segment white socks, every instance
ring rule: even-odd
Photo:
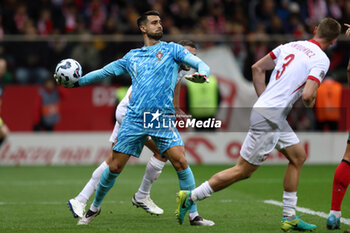
[[[191,212],[193,213],[189,212],[189,217],[191,221],[196,217],[200,215],[199,214],[198,211],[194,211],[196,212]]]
[[[296,214],[296,210],[295,212],[297,201],[297,195],[296,197],[297,192],[288,192],[284,191],[283,194],[283,215],[284,217],[288,217],[295,216]]]
[[[135,195],[136,199],[141,200],[146,198],[150,193],[151,188],[153,183],[160,175],[165,164],[165,162],[158,160],[153,155],[147,164],[144,177],[138,191]]]
[[[194,202],[198,201],[196,200],[201,200],[210,196],[214,192],[212,188],[210,186],[208,182],[209,181],[206,181],[199,186],[193,190],[191,192],[191,200]]]
[[[89,209],[94,212],[95,212],[99,211],[101,207],[94,206],[93,203],[91,204]]]
[[[81,202],[86,203],[87,201],[96,189],[98,185],[101,175],[103,172],[108,166],[108,164],[104,161],[105,162],[101,163],[99,167],[95,169],[95,170],[92,175],[92,176],[88,182],[83,189],[75,199]]]
[[[333,214],[334,215],[338,218],[341,218],[341,211],[339,211],[331,210],[329,214],[329,215]]]

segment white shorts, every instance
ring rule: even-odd
[[[115,114],[116,120],[114,128],[112,133],[109,139],[109,142],[116,143],[117,139],[117,136],[119,131],[120,125],[121,125],[123,120],[126,113],[126,108],[122,107],[123,108],[117,108]]]
[[[119,110],[118,107],[115,114],[116,120],[119,124],[120,126],[124,118],[126,113],[126,109]]]
[[[266,160],[268,155],[274,148],[278,149],[282,149],[289,146],[294,145],[300,142],[297,136],[293,131],[289,125],[286,119],[280,120],[277,125],[275,122],[269,120],[260,114],[255,112],[254,113],[254,109],[251,114],[250,123],[250,128],[241,148],[240,155],[247,161],[252,164],[256,165],[260,165]]]
[[[116,143],[117,139],[118,131],[119,133],[120,123],[119,125],[118,121],[116,121],[115,124],[113,131],[109,139],[109,142],[114,143]]]
[[[116,118],[116,120],[114,128],[112,133],[109,139],[109,142],[114,143],[118,142],[117,141],[117,137],[120,127],[125,115],[125,112],[117,110],[115,114]],[[153,139],[149,136],[147,136],[147,140],[151,140]]]

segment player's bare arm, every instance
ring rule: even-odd
[[[265,81],[266,77],[266,71],[274,69],[275,65],[274,61],[273,60],[269,54],[268,54],[262,58],[258,61],[252,66],[253,79],[254,87],[258,96],[258,97],[265,91],[266,87]]]
[[[309,108],[311,108],[314,106],[317,92],[319,85],[316,81],[308,79],[306,83],[302,94],[302,100],[305,106]]]

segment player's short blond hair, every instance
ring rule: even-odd
[[[335,19],[331,18],[324,18],[319,24],[317,29],[317,33],[316,33],[319,38],[324,39],[329,42],[330,42],[335,39],[340,35],[341,31],[341,25]]]

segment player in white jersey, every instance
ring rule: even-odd
[[[149,213],[158,215],[163,214],[164,211],[154,203],[150,197],[150,192],[152,184],[160,175],[164,166],[167,161],[167,158],[163,157],[153,141],[149,138],[145,144],[154,154],[147,164],[145,174],[138,190],[132,198],[133,205],[140,207],[147,211]],[[96,189],[102,173],[108,166],[111,159],[112,152],[107,160],[100,164],[100,166],[93,171],[92,176],[83,189],[77,196],[69,200],[67,204],[69,205],[74,217],[82,218],[84,214],[87,201]],[[116,143],[119,130],[127,110],[127,106],[129,102],[132,90],[132,86],[130,86],[125,96],[118,105],[115,114],[116,120],[114,128],[109,140],[113,145]],[[176,110],[176,115],[184,115],[180,108],[179,103],[181,80],[191,68],[185,65],[181,65],[181,69],[178,74],[176,87],[174,93],[174,106]],[[193,225],[207,226],[214,225],[214,222],[201,218],[197,211],[190,216],[190,224]],[[191,41],[187,40],[183,40],[178,42],[187,49],[194,55],[196,55],[197,51],[195,44]]]
[[[236,182],[250,177],[253,173],[263,162],[271,151],[276,148],[285,155],[289,161],[284,178],[283,209],[283,215],[281,229],[285,231],[296,230],[314,230],[316,226],[303,221],[296,215],[297,189],[301,170],[306,157],[306,152],[296,135],[288,124],[286,118],[294,102],[301,96],[305,106],[310,108],[314,106],[317,89],[329,68],[329,60],[323,51],[336,41],[342,27],[336,20],[329,18],[324,18],[315,30],[315,34],[312,40],[292,42],[279,46],[252,66],[254,87],[259,97],[252,110],[250,120],[250,128],[243,144],[237,164],[233,167],[217,173],[192,191],[182,191],[178,193],[179,200],[178,210],[183,216],[193,202],[209,197],[213,193],[225,188]],[[265,84],[265,71],[273,69],[268,85]]]

